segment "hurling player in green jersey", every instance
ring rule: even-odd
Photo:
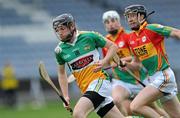
[[[68,88],[67,77],[65,67],[66,62],[72,71],[72,73],[76,79],[76,82],[81,91],[83,95],[78,101],[73,111],[73,118],[86,118],[90,112],[95,111],[100,117],[109,118],[123,118],[123,116],[118,109],[114,104],[111,95],[111,88],[110,77],[104,70],[100,69],[109,62],[109,61],[116,52],[117,46],[110,41],[106,40],[103,36],[99,34],[94,32],[84,31],[77,31],[75,23],[73,16],[70,14],[62,14],[58,16],[53,20],[53,27],[55,31],[57,36],[60,40],[60,42],[56,48],[55,47],[55,52],[56,58],[58,65],[58,78],[59,82],[63,95],[65,99],[69,104],[70,99],[68,92]],[[104,47],[108,48],[107,56],[100,60],[100,55],[97,49],[99,47]],[[65,108],[69,109],[69,106],[64,105]]]

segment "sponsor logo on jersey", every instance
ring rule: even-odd
[[[120,41],[118,45],[120,48],[124,46],[125,43],[122,41],[121,42]]]
[[[70,55],[68,54],[66,55],[64,55],[63,58],[66,59],[70,57]]]
[[[135,44],[135,41],[130,41],[130,44]]]
[[[60,47],[56,47],[55,49],[55,53],[57,53],[57,54],[62,52],[62,49]]]
[[[142,40],[142,42],[145,42],[147,40],[145,35],[144,37],[143,35]]]
[[[137,56],[143,56],[148,54],[148,52],[145,45],[134,49],[135,52]]]
[[[84,48],[84,50],[88,50],[92,47],[90,45],[86,45]]]
[[[90,63],[93,62],[93,55],[89,55],[89,56],[84,57],[72,63],[71,66],[73,70],[77,70],[82,68],[86,66]]]

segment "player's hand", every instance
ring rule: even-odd
[[[99,60],[98,62],[95,62],[96,67],[95,67],[93,71],[96,72],[100,71],[104,66],[105,64],[103,60]]]
[[[122,68],[124,68],[126,65],[126,61],[124,61],[120,60],[119,66]]]
[[[118,64],[113,62],[111,64],[112,69],[113,68],[118,67]]]
[[[66,109],[66,110],[70,111],[71,110],[70,105],[70,98],[68,97],[63,98],[65,99],[68,105],[67,106],[64,102],[63,105]]]

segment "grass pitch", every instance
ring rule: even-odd
[[[64,108],[62,104],[63,103],[53,102],[49,102],[51,103],[47,103],[46,106],[39,108],[34,107],[36,106],[28,105],[23,106],[20,108],[16,108],[18,109],[12,108],[5,108],[1,106],[0,107],[0,118],[71,118],[71,114],[67,111]],[[87,118],[100,118],[94,113],[93,113]],[[74,101],[73,106],[75,103]]]
[[[46,106],[40,108],[36,108],[34,105],[32,108],[32,105],[27,104],[21,107],[16,109],[14,108],[15,109],[9,108],[5,108],[1,106],[0,107],[0,118],[71,118],[71,116],[69,112],[65,110],[62,104],[62,102],[50,102],[46,104]],[[88,118],[100,118],[94,113],[93,113],[89,115]],[[73,107],[75,104],[75,102],[73,102],[72,105]],[[178,96],[178,97],[180,101],[180,93]]]

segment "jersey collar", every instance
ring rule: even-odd
[[[138,31],[134,31],[137,35],[146,27],[148,23],[145,21],[140,27]]]
[[[78,29],[76,32],[76,36],[72,43],[68,43],[67,41],[67,44],[74,46],[80,33],[79,33]]]
[[[108,33],[107,38],[114,42],[117,38],[119,35],[120,34],[124,32],[124,28],[122,27],[120,27],[116,35],[112,36],[114,35],[109,34]]]

